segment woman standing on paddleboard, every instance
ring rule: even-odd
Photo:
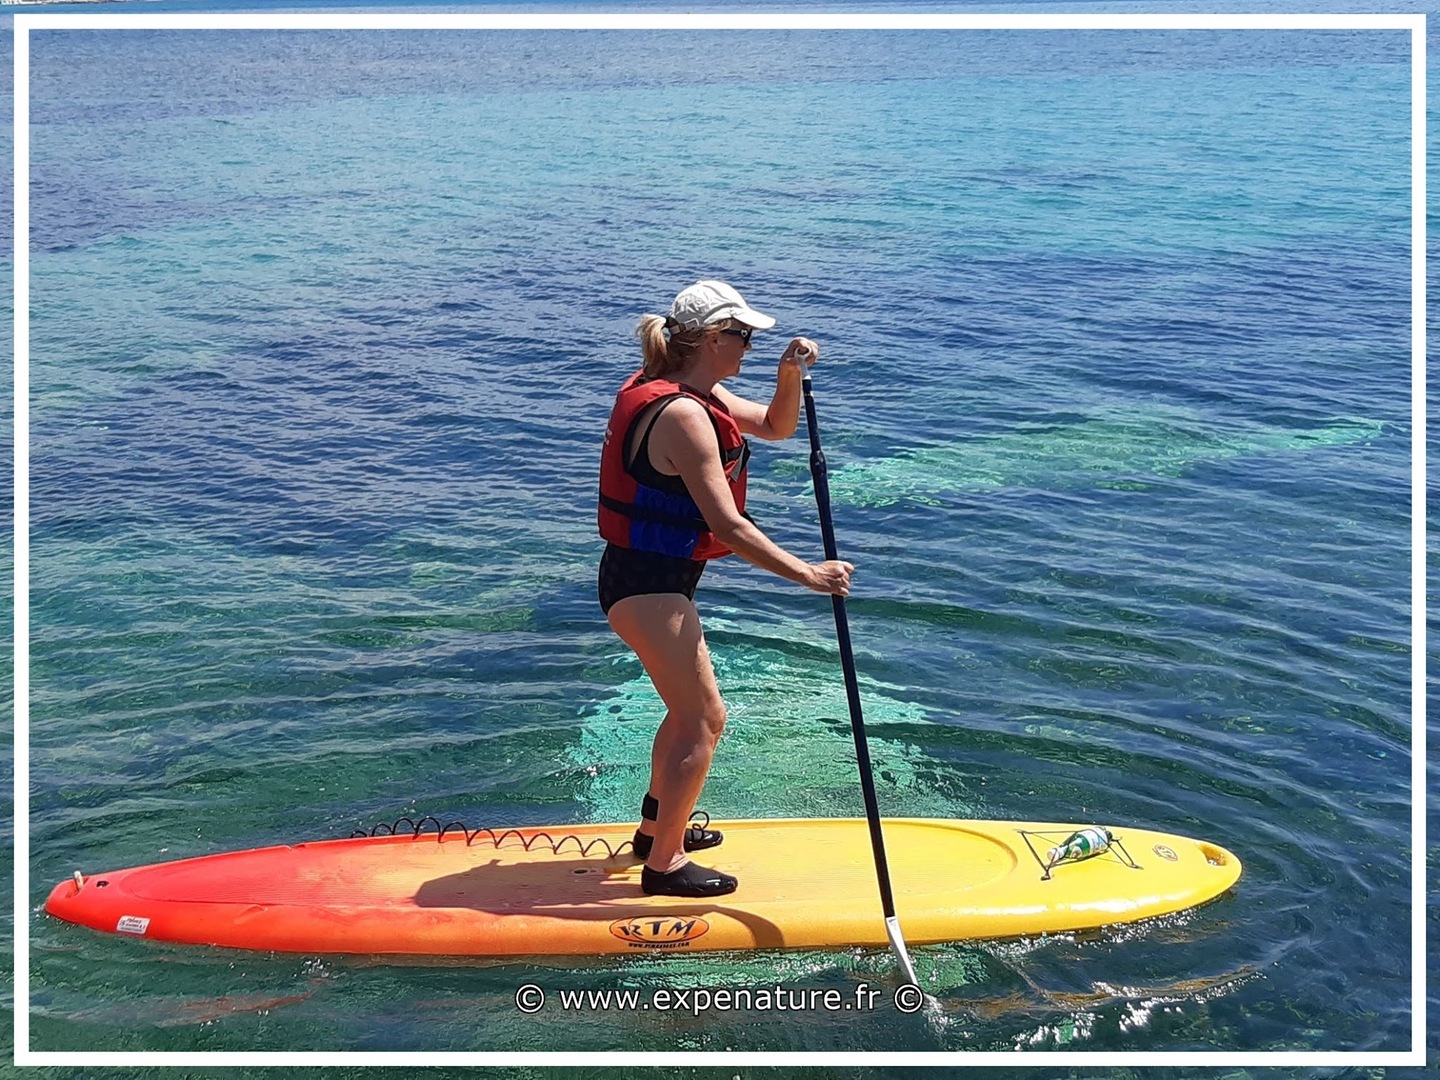
[[[790,437],[797,428],[804,369],[818,357],[818,347],[806,338],[794,338],[780,359],[775,392],[768,406],[735,396],[718,383],[739,373],[754,330],[770,329],[776,320],[750,308],[738,292],[722,281],[706,280],[685,289],[674,300],[669,316],[643,315],[637,328],[645,363],[620,389],[605,437],[601,463],[599,529],[607,544],[599,569],[599,600],[613,630],[635,651],[667,709],[653,744],[651,781],[633,846],[645,863],[641,878],[643,892],[662,895],[711,896],[735,891],[737,878],[690,862],[687,853],[721,844],[722,833],[689,823],[727,717],[693,598],[707,560],[734,552],[755,565],[821,593],[848,595],[853,566],[841,560],[806,563],[775,544],[744,514],[748,434],[771,441]]]

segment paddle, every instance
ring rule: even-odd
[[[832,605],[844,675],[853,735],[887,934],[905,977],[910,984],[919,986],[896,916],[867,739],[862,713],[844,598],[838,595],[831,595]],[[810,371],[806,367],[802,384],[811,452],[810,466],[818,509],[826,560],[838,560],[829,495],[827,465],[820,442]],[[808,350],[801,350],[799,356],[802,361],[808,357]]]

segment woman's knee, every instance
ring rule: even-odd
[[[676,738],[690,745],[706,745],[712,749],[723,733],[727,717],[726,707],[722,699],[717,696],[700,701],[691,709],[671,709],[667,715],[665,723],[671,725]]]
[[[716,696],[713,702],[708,702],[703,710],[700,723],[704,731],[710,740],[712,746],[717,743],[723,732],[727,718],[727,710],[723,699]]]

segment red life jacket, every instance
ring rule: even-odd
[[[717,398],[703,396],[672,380],[644,377],[643,369],[630,377],[619,391],[606,432],[601,461],[598,516],[599,535],[616,546],[699,560],[718,558],[731,552],[710,529],[679,476],[662,475],[649,463],[647,449],[649,428],[636,449],[635,458],[627,468],[623,457],[641,412],[660,400],[690,397],[705,406],[715,429],[721,460],[737,509],[744,514],[749,448],[734,417]]]

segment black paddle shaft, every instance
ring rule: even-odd
[[[888,920],[896,916],[867,739],[863,718],[845,603],[843,596],[831,594],[832,603],[849,707],[850,717],[884,915]],[[827,465],[821,446],[810,375],[807,370],[802,385],[811,452],[810,467],[816,498],[826,560],[838,560],[830,502]]]

